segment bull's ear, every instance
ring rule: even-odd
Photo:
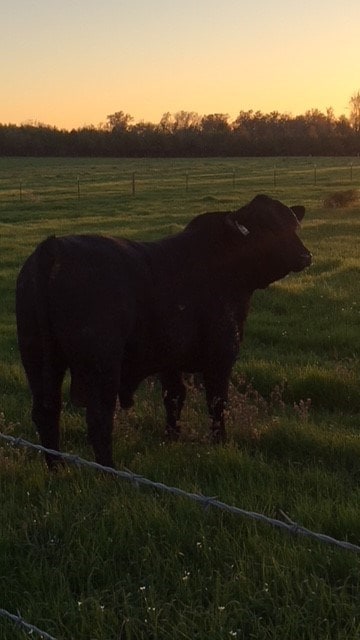
[[[230,215],[228,215],[226,220],[226,224],[231,227],[235,234],[236,233],[240,234],[244,236],[248,236],[250,232],[248,228],[244,225],[239,222],[236,218]]]
[[[305,212],[305,207],[301,205],[295,205],[290,207],[291,211],[292,210],[299,222],[304,218]]]

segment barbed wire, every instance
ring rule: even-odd
[[[196,493],[191,493],[176,487],[169,486],[160,482],[153,481],[141,475],[136,474],[129,470],[119,470],[96,463],[82,458],[76,455],[66,453],[46,448],[23,439],[0,433],[0,438],[14,446],[29,448],[56,456],[68,462],[77,466],[86,466],[97,470],[129,481],[137,487],[142,485],[180,497],[186,498],[196,502],[207,508],[212,507],[240,516],[246,517],[256,521],[261,522],[286,531],[292,534],[306,536],[327,544],[333,545],[343,549],[357,553],[360,553],[360,546],[354,544],[347,541],[337,539],[325,534],[315,532],[300,525],[292,520],[281,510],[278,511],[284,520],[275,519],[260,513],[247,510],[222,502],[215,497],[211,497]]]
[[[43,631],[37,627],[33,625],[28,623],[22,618],[20,614],[16,615],[12,614],[4,609],[0,609],[0,616],[7,618],[14,622],[15,626],[23,629],[27,631],[32,634],[35,633],[45,640],[55,640],[57,639]]]

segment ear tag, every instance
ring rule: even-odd
[[[249,231],[245,226],[239,223],[236,220],[234,221],[237,228],[240,232],[241,233],[245,236],[249,235],[250,232]]]

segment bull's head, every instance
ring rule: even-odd
[[[263,288],[276,280],[283,278],[291,272],[299,272],[311,264],[311,254],[301,241],[297,234],[300,227],[300,222],[305,214],[305,208],[299,205],[288,207],[278,201],[263,195],[258,195],[249,204],[234,212],[228,214],[228,221],[232,229],[233,237],[237,235],[242,246],[242,255],[246,254],[245,264],[249,264],[249,274],[253,281],[254,288]]]

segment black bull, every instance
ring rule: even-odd
[[[71,375],[71,398],[74,403],[85,407],[89,438],[99,464],[112,465],[112,424],[117,398],[124,409],[132,406],[134,393],[141,381],[153,373],[160,376],[166,413],[166,434],[175,440],[179,433],[178,423],[185,396],[182,372],[200,372],[203,377],[214,442],[225,440],[224,410],[227,399],[229,379],[239,348],[252,293],[293,272],[299,272],[311,263],[311,255],[296,234],[305,211],[303,206],[288,207],[262,194],[235,212],[206,213],[193,219],[182,232],[155,242],[137,242],[93,235],[76,235],[58,238],[50,237],[40,244],[24,264],[17,280],[16,308],[19,348],[33,397],[32,416],[43,446],[58,450],[62,383],[67,368]],[[49,454],[46,459],[50,467],[55,461]]]

